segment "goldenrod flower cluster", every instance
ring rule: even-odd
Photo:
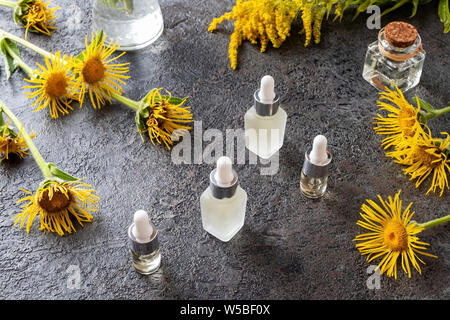
[[[303,25],[303,29],[300,33],[305,33],[305,46],[308,46],[313,38],[315,43],[319,43],[321,35],[321,25],[325,14],[330,12],[332,6],[337,0],[328,1],[322,0],[269,0],[265,1],[255,0],[238,0],[232,10],[218,18],[214,18],[207,31],[212,32],[216,30],[218,25],[227,20],[234,21],[234,31],[231,36],[228,50],[231,68],[236,70],[238,49],[244,40],[247,40],[254,44],[260,43],[260,51],[264,53],[270,40],[274,48],[278,48],[290,36],[291,30],[291,26],[297,17],[301,17]]]
[[[407,101],[400,90],[397,87],[396,90],[388,90],[380,93],[380,98],[378,102],[379,110],[388,112],[387,116],[377,114],[374,120],[374,130],[378,134],[389,136],[383,140],[382,145],[385,149],[392,149],[386,155],[394,159],[395,162],[405,166],[403,170],[404,174],[409,176],[411,180],[416,180],[415,185],[418,188],[427,178],[431,178],[431,185],[427,193],[440,191],[440,197],[446,188],[449,189],[448,177],[447,176],[450,171],[450,138],[448,132],[440,132],[445,139],[441,139],[433,138],[430,130],[424,122],[447,112],[450,112],[450,107],[438,110],[434,108],[422,101],[423,106],[426,106],[426,112],[420,110],[420,100],[416,98],[417,104],[417,109]]]
[[[316,44],[320,42],[321,34],[321,27],[324,17],[328,18],[330,13],[334,12],[335,20],[342,20],[344,12],[349,8],[350,4],[358,6],[353,20],[370,5],[381,5],[387,2],[393,2],[393,6],[386,9],[382,14],[392,11],[413,0],[398,1],[394,0],[371,0],[367,1],[359,0],[352,1],[348,0],[237,0],[232,10],[213,20],[209,26],[208,31],[212,32],[216,30],[218,25],[227,20],[234,21],[234,30],[231,35],[228,53],[231,69],[236,69],[238,49],[245,39],[254,44],[260,43],[261,53],[265,51],[270,40],[274,48],[279,48],[291,32],[291,27],[298,17],[304,28],[299,32],[305,35],[305,47],[313,40]],[[450,22],[448,8],[441,7],[439,11],[444,27],[444,32],[450,32]],[[413,9],[412,17],[416,13],[417,3]]]
[[[247,0],[249,1],[238,0],[233,8],[231,12],[226,13],[220,17],[213,20],[208,29],[211,32],[215,31],[218,25],[225,20],[233,20],[235,28],[231,36],[229,47],[229,53],[231,68],[236,70],[237,64],[237,57],[238,49],[243,40],[247,40],[254,44],[260,42],[261,48],[261,53],[265,51],[269,42],[269,40],[276,49],[281,45],[290,34],[291,26],[300,11],[300,1],[289,1],[269,0],[265,1],[255,0]]]

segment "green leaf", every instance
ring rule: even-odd
[[[8,127],[7,129],[5,124],[4,126],[0,126],[0,135],[14,139],[17,138],[17,135],[14,130]]]
[[[163,96],[164,99],[168,99],[169,103],[176,105],[178,105],[182,103],[183,103],[183,102],[186,98],[171,97],[167,96]]]
[[[450,30],[450,17],[449,0],[440,0],[439,3],[438,10],[438,14],[442,23],[444,24],[444,33],[448,33]]]
[[[146,122],[142,116],[140,112],[136,112],[135,120],[136,122],[137,127],[139,131],[145,131],[146,129]]]
[[[419,4],[419,0],[412,0],[413,4],[413,8],[412,13],[410,17],[410,18],[414,17],[417,11],[418,6]]]
[[[128,15],[132,14],[134,9],[134,5],[133,1],[135,0],[124,0],[125,9]]]
[[[148,106],[141,108],[139,113],[142,118],[144,119],[148,119],[150,115],[150,107]]]
[[[353,22],[356,19],[360,13],[366,11],[369,6],[371,6],[374,1],[372,0],[367,0],[361,3],[360,3],[355,14],[352,19]]]
[[[72,176],[63,171],[56,167],[57,166],[52,163],[49,163],[48,166],[50,170],[51,173],[55,176],[65,181],[78,181],[79,179]]]
[[[117,3],[121,0],[102,0],[103,4],[108,7],[114,9],[120,9],[117,7]]]
[[[28,13],[29,9],[29,5],[31,5],[32,1],[33,0],[19,0],[14,10],[14,20],[17,25],[20,23],[24,25],[26,25],[26,20],[25,22],[24,16]]]
[[[133,13],[134,9],[134,0],[102,0],[103,4],[108,7],[114,10],[118,10],[124,12],[125,12],[130,15],[131,14]],[[120,7],[119,8],[118,3],[122,3],[122,7]]]
[[[9,51],[10,50],[15,54],[20,57],[20,51],[16,44],[10,40],[6,38],[2,38],[0,42],[0,49],[4,57],[6,74],[6,78],[9,79],[12,74],[19,66],[19,62],[12,56],[11,55]]]
[[[397,9],[410,1],[411,0],[402,0],[398,2],[393,6],[387,9],[382,12],[381,16],[385,16],[384,15]]]
[[[421,108],[429,112],[433,112],[435,109],[432,105],[425,101],[417,97],[413,98],[415,99],[417,104],[420,105]]]
[[[96,45],[99,45],[103,39],[104,38],[104,34],[103,30],[100,30],[97,35],[96,39],[95,40]]]

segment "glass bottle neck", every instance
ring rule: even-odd
[[[387,57],[397,61],[403,61],[413,57],[422,51],[422,45],[420,35],[417,35],[417,37],[413,44],[409,46],[404,48],[396,47],[391,44],[387,41],[385,37],[384,28],[382,28],[378,35],[378,45],[381,53]]]

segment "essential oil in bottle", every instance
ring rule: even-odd
[[[226,242],[232,239],[244,225],[247,200],[247,193],[238,185],[238,175],[232,168],[232,163],[230,158],[226,157],[220,157],[217,162],[217,168],[212,171],[210,175],[210,185],[203,193],[200,198],[200,204],[203,229],[220,240]]]
[[[323,196],[327,188],[328,176],[328,168],[332,158],[331,154],[327,150],[327,141],[326,137],[322,135],[317,135],[314,140],[312,149],[310,153],[306,152],[305,157],[305,161],[302,170],[300,184],[302,194],[309,198],[318,198]]]
[[[275,86],[273,77],[267,75],[262,78],[260,88],[254,94],[254,104],[247,112],[244,117],[245,129],[245,137],[247,149],[260,157],[264,159],[268,159],[274,155],[283,145],[285,130],[287,119],[287,114],[280,105],[280,99],[275,92]]]
[[[130,226],[128,230],[128,235],[130,243],[130,248],[132,260],[132,263],[137,272],[146,275],[152,274],[158,270],[161,264],[161,257],[158,239],[158,232],[156,226],[149,220],[148,213],[142,210],[138,210],[134,215],[134,221]]]
[[[414,87],[419,83],[426,53],[422,47],[421,38],[415,27],[410,24],[403,22],[396,21],[388,24],[379,31],[378,40],[370,44],[367,51],[365,61],[363,72],[363,78],[379,90],[385,90],[386,87],[394,91],[396,86],[404,92]]]

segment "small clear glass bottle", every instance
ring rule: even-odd
[[[130,245],[130,251],[132,259],[132,263],[137,272],[144,275],[148,275],[157,271],[161,264],[161,257],[158,239],[158,231],[155,225],[149,220],[147,212],[140,210],[134,214],[134,221],[130,226],[128,230],[128,234]]]
[[[245,140],[247,149],[262,158],[267,160],[271,157],[283,146],[287,116],[286,112],[280,107],[280,98],[275,94],[274,87],[274,79],[270,76],[264,76],[261,81],[261,88],[254,93],[254,104],[246,113],[244,117],[245,133]]]
[[[232,239],[244,225],[247,200],[247,194],[238,184],[238,177],[236,172],[232,169],[231,160],[226,157],[220,157],[217,162],[217,168],[212,171],[210,175],[210,186],[202,194],[200,198],[200,204],[203,229],[223,242],[226,242]]]
[[[324,136],[320,135],[315,137],[313,144],[313,147],[310,153],[306,152],[305,155],[305,161],[301,173],[300,185],[302,194],[309,198],[315,199],[323,196],[326,192],[328,179],[328,168],[332,158],[331,152],[327,151],[327,140]]]
[[[404,92],[414,87],[419,83],[426,53],[422,47],[421,37],[413,26],[407,23],[395,21],[390,23],[380,30],[378,36],[378,40],[370,44],[366,54],[363,72],[363,78],[379,90],[385,90],[385,87],[394,90],[394,85]]]
[[[105,0],[93,0],[93,31],[96,32],[103,30],[108,39],[116,41],[120,46],[120,50],[127,51],[137,50],[143,48],[157,40],[162,33],[164,28],[163,16],[160,8],[158,0],[119,0],[115,1]]]

